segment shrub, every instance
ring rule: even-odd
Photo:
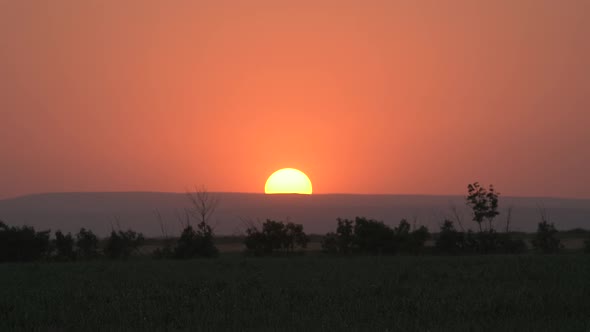
[[[394,234],[393,230],[382,222],[362,217],[356,217],[354,227],[354,240],[353,244],[357,248],[359,252],[375,254],[388,254],[395,253],[396,249],[394,241]]]
[[[416,230],[412,231],[409,223],[405,220],[401,220],[398,226],[393,229],[382,222],[362,217],[356,217],[354,221],[337,218],[338,224],[336,233],[330,232],[323,238],[322,247],[325,252],[332,253],[348,254],[353,252],[375,254],[393,254],[398,252],[413,253],[420,252],[424,247],[426,240],[430,237],[430,233],[426,227],[422,226]]]
[[[528,248],[525,241],[521,238],[515,238],[509,233],[500,234],[500,249],[502,253],[511,254],[520,254],[526,252]]]
[[[174,258],[184,259],[198,257],[214,257],[218,255],[218,251],[213,242],[213,232],[211,227],[205,222],[200,222],[197,226],[196,232],[191,225],[188,226],[183,230],[175,248],[173,249],[172,254]],[[157,254],[163,255],[167,255],[167,249],[166,247]]]
[[[488,254],[499,253],[501,247],[500,234],[492,230],[489,231],[479,232],[478,233],[468,232],[466,236],[466,244],[465,249],[469,252],[479,254]]]
[[[395,229],[394,227],[394,242],[396,247],[396,251],[400,252],[411,253],[417,253],[423,250],[425,242],[430,238],[430,234],[428,230],[425,226],[421,226],[417,229],[413,231],[410,231],[411,228],[409,223],[403,218]]]
[[[56,231],[55,234],[54,246],[56,250],[56,258],[59,260],[72,260],[76,258],[76,253],[74,250],[74,239],[69,232],[66,236],[60,231]]]
[[[322,249],[323,252],[335,254],[336,253],[341,253],[343,252],[339,250],[339,246],[338,241],[339,241],[337,233],[332,232],[328,232],[322,239],[321,245]]]
[[[438,252],[445,253],[454,254],[459,253],[464,251],[465,247],[465,234],[456,230],[452,221],[446,219],[441,226],[440,231],[437,238],[435,242],[435,247]]]
[[[17,261],[31,261],[36,260],[48,255],[50,250],[50,242],[49,237],[50,231],[36,232],[34,228],[26,226],[18,227],[10,227],[1,221],[0,222],[0,262]]]
[[[131,230],[128,230],[124,232],[120,230],[116,232],[113,230],[108,240],[104,251],[107,257],[112,258],[125,258],[129,257],[132,253],[138,249],[140,245],[144,242],[144,238],[141,233],[137,233]]]
[[[306,248],[309,241],[309,238],[303,230],[303,225],[299,224],[295,224],[290,222],[286,224],[285,229],[286,234],[285,241],[286,249],[289,251],[294,251],[296,247]]]
[[[557,253],[562,247],[561,241],[556,237],[558,232],[554,226],[555,225],[544,220],[538,224],[538,228],[536,233],[532,241],[533,247],[538,251],[545,254]]]
[[[77,256],[85,259],[94,258],[98,256],[98,239],[96,235],[90,230],[86,230],[85,228],[81,228],[76,237]]]
[[[449,254],[469,253],[484,254],[498,254],[503,253],[516,254],[525,252],[527,248],[523,239],[519,238],[515,238],[509,233],[498,233],[494,231],[486,231],[475,233],[471,231],[466,232],[461,232],[456,230],[452,221],[445,220],[436,239],[435,246],[437,252]]]
[[[157,259],[163,259],[170,258],[174,257],[174,248],[170,245],[166,244],[164,247],[155,249],[151,254],[152,258]]]
[[[289,223],[285,224],[280,221],[275,221],[268,219],[263,223],[261,231],[255,226],[248,227],[246,231],[246,236],[244,242],[248,252],[253,253],[257,255],[268,254],[278,251],[292,252],[297,248],[306,248],[309,239],[303,230],[303,226],[300,224]]]
[[[329,232],[324,238],[322,242],[322,248],[325,252],[334,253],[347,254],[352,252],[352,249],[354,238],[353,221],[346,219],[337,218],[337,226],[336,233]]]

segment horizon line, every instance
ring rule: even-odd
[[[147,190],[143,191],[131,190],[129,191],[65,191],[43,192],[39,192],[9,196],[2,198],[0,196],[0,201],[6,200],[17,199],[35,196],[59,194],[143,194],[185,194],[188,192],[193,193],[196,191],[188,191],[184,192],[178,191],[155,191]],[[353,196],[406,196],[429,197],[463,197],[466,195],[460,194],[444,194],[406,193],[342,193],[334,192],[332,193],[314,193],[309,195],[289,194],[278,194],[278,196],[284,195],[287,196],[326,196],[330,195]],[[556,196],[541,196],[509,195],[503,195],[500,197],[517,198],[557,199],[578,200],[590,200],[590,197],[578,197]],[[236,194],[270,196],[272,195],[262,192],[214,191],[213,191],[207,191],[216,194]]]

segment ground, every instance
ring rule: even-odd
[[[224,253],[220,258],[183,261],[135,259],[115,262],[110,261],[51,263],[0,264],[0,330],[104,330],[192,330],[207,331],[272,330],[288,331],[315,330],[335,331],[344,330],[375,331],[512,331],[586,331],[590,329],[590,256],[575,254],[552,256],[527,255],[519,256],[471,256],[455,257],[433,256],[403,257],[333,257],[315,254],[293,257],[256,258]]]

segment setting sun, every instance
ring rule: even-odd
[[[267,180],[265,186],[265,194],[312,194],[312,185],[310,180],[307,175],[297,169],[289,168],[284,168],[273,173]]]

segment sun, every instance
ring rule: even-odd
[[[289,168],[283,168],[270,175],[265,184],[265,194],[312,194],[312,185],[310,180],[307,175],[297,169]]]

